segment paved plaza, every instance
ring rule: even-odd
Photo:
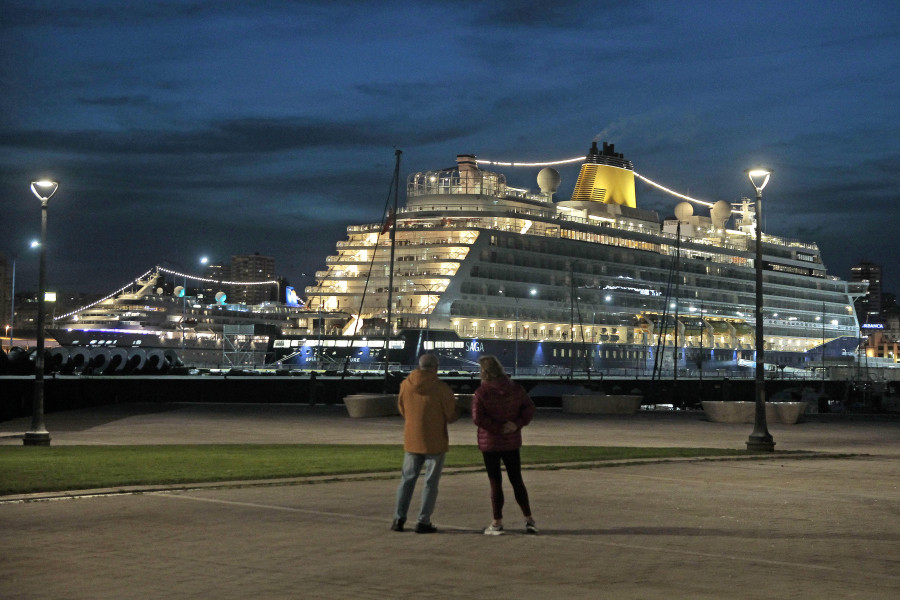
[[[464,469],[445,473],[434,521],[441,531],[435,535],[389,532],[397,474],[216,486],[189,486],[86,495],[44,494],[36,498],[0,497],[0,599],[242,598],[563,598],[867,598],[900,598],[900,420],[820,417],[793,425],[770,425],[778,454],[756,458],[635,462],[586,468],[527,469],[524,473],[541,536],[525,536],[507,484],[506,536],[491,537],[480,534],[491,518],[486,475]],[[259,405],[123,404],[47,415],[53,444],[210,443],[399,443],[403,432],[400,418],[350,419],[340,406]],[[710,423],[699,413],[643,413],[625,416],[576,416],[543,409],[525,432],[525,444],[742,448],[753,426]],[[0,422],[0,444],[20,444],[28,419]],[[451,426],[451,444],[474,444],[474,428],[465,418]]]

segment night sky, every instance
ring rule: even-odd
[[[699,199],[735,201],[754,194],[744,170],[763,163],[776,171],[763,195],[764,232],[818,242],[831,273],[845,278],[861,259],[883,264],[885,291],[900,291],[900,119],[900,13],[895,2],[552,1],[402,1],[0,0],[0,251],[17,255],[17,290],[37,288],[37,253],[27,247],[40,230],[40,204],[28,189],[30,180],[49,177],[61,182],[49,208],[48,288],[61,291],[112,292],[159,262],[200,274],[199,257],[226,262],[232,254],[258,253],[275,256],[277,271],[301,288],[346,235],[346,225],[381,221],[393,172],[395,148],[402,149],[401,179],[413,172],[452,166],[460,152],[503,161],[550,161],[585,155],[594,140],[611,142],[646,177]],[[670,216],[678,200],[637,182],[638,206]],[[499,169],[516,186],[536,189],[537,168]],[[560,168],[563,180],[557,200],[570,196],[579,167]]]

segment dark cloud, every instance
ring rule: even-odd
[[[22,247],[38,227],[39,210],[27,182],[41,175],[57,177],[62,185],[51,206],[51,280],[74,288],[110,290],[163,258],[189,266],[201,252],[220,257],[255,251],[272,254],[286,276],[320,271],[350,224],[380,221],[394,167],[394,148],[403,149],[401,174],[447,167],[461,151],[496,160],[541,161],[584,155],[593,140],[614,142],[640,173],[677,191],[708,200],[737,200],[752,193],[743,169],[762,162],[777,170],[765,194],[766,229],[772,233],[817,241],[834,273],[847,277],[852,260],[869,256],[886,262],[885,288],[897,287],[900,275],[887,224],[897,221],[900,162],[896,114],[899,14],[892,2],[795,4],[766,0],[746,6],[699,0],[675,3],[562,1],[381,2],[376,9],[361,0],[224,2],[107,0],[7,0],[0,29],[0,252]],[[678,200],[638,183],[638,205],[669,215]],[[534,188],[537,169],[501,169],[513,185]],[[578,167],[563,167],[559,199],[572,191]],[[22,261],[23,282],[33,278],[33,265]]]
[[[484,16],[478,20],[486,27],[507,28],[521,32],[523,28],[528,29],[558,28],[568,31],[577,30],[588,27],[594,20],[584,20],[585,11],[596,11],[597,15],[607,19],[625,15],[640,12],[639,3],[600,3],[583,0],[570,0],[551,2],[540,0],[515,0],[497,1],[490,0],[481,2],[474,2],[473,6]]]
[[[157,0],[153,2],[124,2],[120,0],[99,0],[80,2],[71,2],[55,0],[33,0],[23,1],[8,0],[1,28],[33,27],[37,24],[54,27],[75,28],[148,24],[158,22],[176,22],[184,18],[199,19],[226,15],[251,17],[269,12],[328,5],[327,0],[298,2],[290,0],[260,0],[250,4],[237,0],[219,0],[213,3],[200,0]],[[360,4],[344,0],[341,4]]]
[[[347,148],[359,146],[384,145],[401,139],[406,145],[449,141],[471,132],[463,123],[426,131],[415,127],[400,129],[388,122],[359,122],[351,123],[295,118],[261,118],[247,117],[210,122],[203,127],[184,131],[150,130],[106,131],[102,130],[44,131],[10,130],[0,131],[0,144],[9,150],[22,149],[61,152],[125,155],[148,155],[161,154],[180,155],[267,153],[309,148]]]

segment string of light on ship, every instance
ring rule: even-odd
[[[496,161],[484,159],[476,159],[476,163],[482,163],[491,165],[511,167],[544,167],[567,164],[584,161],[584,157],[580,156],[575,158],[545,162],[512,162]],[[648,184],[679,198],[709,207],[712,207],[714,203],[693,198],[677,192],[659,184],[636,172],[633,172],[635,176]],[[732,210],[734,214],[740,211]]]
[[[136,282],[142,279],[154,271],[161,272],[175,276],[202,282],[226,285],[242,285],[246,286],[267,285],[276,285],[279,283],[274,280],[258,281],[254,282],[218,280],[210,278],[205,278],[179,272],[159,266],[148,270],[124,286],[102,298],[94,302],[79,308],[66,314],[55,317],[54,320],[61,320],[97,305],[115,296],[129,288]]]
[[[511,167],[545,167],[572,163],[585,160],[583,155],[575,158],[545,162],[514,162],[496,161],[484,159],[477,159],[476,162],[491,165]],[[224,281],[194,276],[157,266],[155,270],[176,276],[209,283],[226,284],[257,285],[265,285],[278,284],[273,280],[254,282],[240,282]],[[648,184],[679,198],[712,208],[713,203],[693,198],[679,193],[653,181],[633,171],[635,176]],[[53,320],[60,320],[83,311],[113,297],[129,288],[134,282],[130,283],[104,297],[92,303],[64,315],[58,316]],[[135,279],[138,280],[150,274],[155,269],[151,269]]]

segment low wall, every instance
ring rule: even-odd
[[[394,394],[362,393],[347,396],[342,400],[351,418],[363,418],[393,416],[399,415],[398,402],[398,396]],[[462,413],[471,413],[473,394],[455,394],[457,409]]]
[[[613,395],[586,394],[582,395],[562,395],[562,408],[564,413],[589,414],[632,414],[639,411],[643,397],[639,395]]]
[[[883,410],[890,412],[900,412],[900,397],[886,397],[882,399],[882,406]]]
[[[755,422],[755,414],[756,402],[702,401],[702,407],[707,417],[711,422],[728,423],[740,423],[751,424]],[[806,409],[806,402],[765,402],[766,421],[772,423],[795,424]]]

